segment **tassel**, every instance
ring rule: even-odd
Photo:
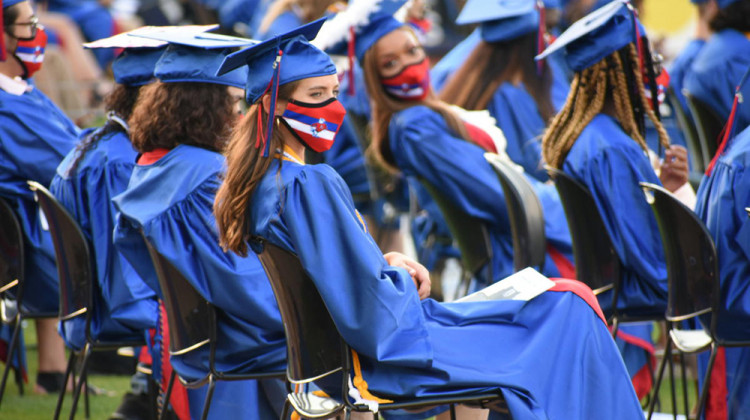
[[[349,84],[348,89],[348,96],[355,96],[355,89],[354,66],[355,44],[355,32],[354,27],[350,27],[350,38],[348,44],[348,50],[347,52],[349,64],[348,75],[348,80]]]
[[[539,22],[537,42],[537,55],[541,54],[546,48],[545,35],[546,37],[546,13],[545,8],[541,0],[537,0],[536,6],[539,13]],[[537,75],[541,78],[544,66],[544,59],[536,61],[537,69]]]
[[[715,165],[719,158],[723,153],[729,141],[733,136],[735,127],[735,120],[738,104],[743,101],[742,93],[739,91],[744,85],[750,75],[750,69],[749,67],[736,87],[733,103],[729,117],[720,135],[722,140],[715,154],[706,170],[705,175],[710,176]]]

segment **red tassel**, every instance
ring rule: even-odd
[[[545,41],[546,31],[546,13],[545,8],[541,0],[537,0],[537,7],[539,14],[538,36],[537,43],[537,55],[541,54],[546,47]],[[537,61],[537,73],[540,77],[542,74],[544,63],[544,59]]]
[[[708,176],[710,176],[715,165],[721,155],[722,155],[725,148],[731,135],[734,123],[739,97],[739,85],[737,88],[737,92],[734,97],[732,108],[728,119],[720,134],[722,140],[705,173]]]
[[[350,29],[350,38],[348,44],[348,52],[347,52],[349,64],[348,75],[349,86],[348,87],[348,96],[354,96],[355,92],[354,69],[355,42],[355,31],[352,26]]]

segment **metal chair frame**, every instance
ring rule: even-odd
[[[216,381],[254,380],[285,377],[283,372],[254,373],[240,373],[219,371],[216,367],[217,327],[216,308],[204,298],[199,293],[173,264],[157,251],[142,233],[143,238],[154,266],[162,293],[169,327],[170,343],[170,356],[183,355],[209,346],[209,369],[205,376],[196,380],[187,380],[177,375],[176,370],[172,370],[164,397],[159,419],[165,419],[167,406],[176,376],[185,387],[194,389],[209,384],[202,411],[201,419],[205,420],[208,416]]]
[[[284,324],[287,343],[287,380],[293,385],[302,385],[327,378],[335,379],[331,375],[341,375],[341,392],[333,406],[321,412],[308,412],[300,405],[309,400],[307,393],[289,392],[281,418],[286,420],[291,406],[304,418],[332,418],[344,410],[347,420],[352,412],[372,412],[367,405],[352,403],[349,399],[349,380],[352,369],[352,351],[340,335],[313,281],[307,274],[296,255],[257,237],[253,239],[263,249],[258,256],[272,285]],[[415,409],[450,404],[451,419],[455,420],[454,404],[464,403],[509,413],[499,388],[496,392],[468,393],[442,397],[420,398],[409,398],[390,403],[379,404],[378,410]],[[376,420],[379,414],[375,411],[373,415]]]
[[[702,101],[688,93],[684,93],[695,123],[705,166],[707,167],[713,158],[720,142],[719,136],[724,126],[724,120],[715,111]]]
[[[64,385],[73,374],[74,391],[73,400],[69,418],[72,420],[75,416],[79,399],[85,385],[86,389],[84,396],[86,418],[90,418],[87,369],[90,356],[93,351],[118,349],[122,347],[137,347],[145,345],[145,338],[119,341],[104,341],[92,337],[90,328],[97,301],[95,294],[97,289],[96,270],[90,244],[76,221],[48,190],[37,182],[29,181],[29,187],[33,192],[47,220],[55,251],[57,270],[60,288],[59,318],[61,322],[84,316],[85,320],[85,343],[82,350],[71,349],[66,369]],[[65,385],[58,396],[54,417],[55,420],[59,418],[66,391]],[[73,372],[76,357],[81,357],[82,361],[77,375]],[[75,375],[79,377],[75,382]]]
[[[655,389],[657,393],[661,384],[666,360],[671,359],[673,345],[679,352],[684,375],[684,354],[696,353],[711,348],[709,362],[703,382],[704,386],[699,398],[696,418],[700,418],[707,398],[711,375],[718,347],[743,347],[750,346],[750,341],[732,341],[719,338],[716,333],[721,297],[720,280],[717,253],[711,234],[697,215],[661,186],[647,183],[640,183],[647,200],[655,214],[664,246],[667,265],[669,288],[668,306],[666,315],[668,339],[664,357],[660,365]],[[709,330],[703,329],[710,341],[703,346],[690,348],[681,345],[678,339],[681,330],[677,326],[681,321],[710,316]],[[686,387],[683,383],[684,412],[689,416],[689,411]],[[653,400],[649,410],[649,420],[653,413],[654,407]],[[676,403],[673,402],[673,409],[676,417]]]

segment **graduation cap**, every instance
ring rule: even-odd
[[[245,70],[246,75],[243,81],[247,102],[251,104],[258,102],[263,95],[270,91],[271,97],[267,132],[263,139],[264,145],[264,156],[268,156],[268,150],[273,127],[275,106],[278,95],[279,86],[302,79],[336,74],[336,68],[329,56],[309,42],[315,38],[324,22],[323,18],[234,53],[226,57],[218,70],[218,77],[223,77],[239,70]],[[258,111],[258,118],[262,115]]]
[[[4,23],[4,10],[21,2],[27,0],[0,0],[0,61],[5,61],[7,58],[7,54],[5,48],[4,35],[5,37]]]
[[[721,9],[725,8],[741,0],[716,0],[719,7]],[[708,0],[703,0],[706,1]]]
[[[536,57],[537,60],[543,59],[553,53],[564,50],[566,62],[573,71],[580,71],[597,63],[606,57],[631,43],[635,43],[641,36],[645,35],[645,31],[635,15],[635,11],[627,0],[615,0],[592,12],[574,23],[552,43],[549,47]]]
[[[198,33],[189,30],[181,31],[177,30],[143,34],[139,33],[135,36],[167,42],[168,46],[156,64],[154,72],[155,77],[164,83],[177,82],[196,82],[211,83],[239,87],[244,87],[248,72],[243,68],[218,76],[217,72],[226,57],[237,47],[245,47],[258,42],[249,39],[210,33]]]
[[[483,40],[489,42],[498,42],[513,39],[531,32],[539,30],[540,18],[539,6],[536,0],[468,0],[455,22],[460,25],[479,23],[480,33]]]

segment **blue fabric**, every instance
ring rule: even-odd
[[[112,64],[112,70],[115,81],[120,84],[135,86],[145,85],[154,79],[154,68],[164,52],[165,48],[130,48],[122,52],[115,60]]]
[[[250,232],[296,254],[315,284],[344,340],[358,353],[363,377],[372,393],[379,396],[423,396],[446,395],[467,390],[482,391],[501,388],[514,419],[559,419],[592,418],[624,419],[644,418],[621,359],[605,325],[582,299],[569,292],[547,292],[529,302],[505,301],[441,304],[431,299],[419,300],[410,277],[403,269],[388,266],[381,252],[357,216],[350,193],[342,179],[327,165],[302,165],[285,162],[272,164],[256,190],[249,210]],[[490,419],[500,419],[499,413],[491,413]],[[550,357],[550,349],[555,349],[555,357]]]
[[[690,71],[693,62],[707,41],[700,39],[693,39],[683,48],[681,52],[673,62],[669,70],[670,80],[670,86],[674,91],[675,95],[688,116],[692,115],[688,106],[687,101],[684,95],[683,90],[685,84],[685,80]]]
[[[60,13],[67,15],[77,24],[87,41],[93,41],[111,36],[115,33],[115,21],[107,8],[101,5],[95,0],[82,0],[78,1],[58,0],[51,0],[47,2],[49,11]],[[93,52],[101,69],[107,68],[115,57],[115,51],[111,49],[95,49]]]
[[[126,133],[118,130],[105,135],[88,150],[73,173],[72,165],[81,153],[74,149],[66,157],[57,169],[57,173],[51,183],[50,190],[75,219],[92,245],[95,260],[97,281],[96,294],[97,300],[91,326],[92,338],[106,340],[142,335],[144,329],[156,327],[158,305],[155,293],[143,283],[129,263],[115,250],[112,238],[115,224],[116,211],[110,199],[126,189],[135,161],[137,153],[133,148]],[[60,323],[61,334],[70,348],[80,349],[85,342],[85,320],[81,317]],[[98,131],[94,131],[91,135],[97,135]]]
[[[18,216],[25,235],[25,274],[27,287],[24,299],[25,306],[32,311],[56,312],[58,307],[58,283],[53,244],[48,231],[43,228],[39,208],[27,184],[27,180],[34,180],[46,186],[50,183],[60,162],[77,141],[79,130],[42,92],[35,88],[31,91],[17,97],[0,89],[0,196],[8,200]]]
[[[424,106],[414,106],[393,115],[389,129],[389,139],[396,166],[408,177],[419,177],[442,189],[443,193],[454,200],[454,204],[469,214],[485,222],[488,228],[493,250],[493,279],[484,279],[484,283],[492,283],[513,273],[512,236],[503,191],[498,177],[484,157],[482,149],[453,135],[443,118],[437,113]],[[572,260],[572,249],[569,232],[559,197],[554,186],[539,182],[528,176],[541,202],[545,218],[545,232],[549,244]],[[546,275],[553,277],[560,275],[549,254],[542,271]]]
[[[445,84],[455,72],[466,60],[481,39],[479,29],[473,30],[473,32],[457,45],[447,54],[430,70],[431,84],[436,92],[441,91]]]
[[[288,32],[306,23],[301,20],[301,18],[293,11],[289,10],[282,13],[271,23],[266,31],[258,34],[254,38],[261,40],[266,40]]]
[[[667,287],[667,276],[661,239],[654,215],[643,195],[639,182],[661,184],[644,152],[634,140],[627,136],[614,119],[604,114],[598,114],[586,127],[578,138],[565,159],[562,170],[584,185],[592,194],[623,267],[621,275],[621,289],[616,307],[623,313],[634,315],[662,315],[666,309]],[[611,291],[599,294],[599,302],[606,314],[611,308]]]
[[[370,192],[370,186],[367,171],[365,164],[365,159],[360,140],[349,118],[345,117],[340,130],[336,135],[332,148],[322,154],[324,161],[334,168],[345,181],[353,195],[363,198],[369,198]]]
[[[255,15],[261,12],[258,10],[261,0],[226,0],[221,2],[218,8],[219,21],[222,27],[229,29],[233,29],[237,23],[249,26]]]
[[[161,295],[152,265],[139,232],[141,228],[153,246],[182,272],[201,295],[218,308],[219,326],[219,346],[217,350],[217,368],[221,370],[260,371],[272,371],[283,370],[285,366],[285,346],[283,329],[273,293],[260,263],[255,254],[244,258],[221,251],[212,208],[215,193],[219,186],[225,163],[222,154],[191,146],[180,145],[152,165],[135,165],[127,190],[114,198],[115,205],[120,213],[114,236],[115,245],[150,287]],[[184,377],[197,378],[207,370],[207,353],[171,358],[173,366]]]
[[[172,44],[168,46],[157,62],[154,69],[154,76],[163,82],[201,82],[218,84],[244,88],[248,75],[247,69],[243,67],[231,71],[221,75],[216,74],[227,55],[231,53],[231,49],[207,49],[195,48]]]
[[[709,106],[725,122],[729,117],[736,87],[750,65],[750,40],[743,34],[731,29],[727,29],[714,34],[696,56],[684,81],[684,86],[688,92]],[[750,125],[750,107],[745,106],[738,109],[737,116],[735,123],[739,131]],[[741,91],[745,98],[750,98],[750,84],[745,84]]]

